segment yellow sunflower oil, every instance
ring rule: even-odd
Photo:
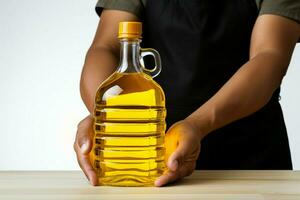
[[[164,140],[166,126],[165,119],[166,115],[165,100],[165,96],[161,87],[153,79],[161,70],[161,63],[159,53],[153,49],[140,49],[142,27],[140,22],[121,22],[119,25],[119,37],[121,46],[120,64],[116,71],[101,84],[96,94],[94,114],[94,133],[93,148],[91,152],[91,161],[99,179],[100,185],[121,186],[153,186],[156,178],[163,174],[165,168],[164,157],[165,153]],[[146,69],[140,61],[144,55],[150,55],[154,57],[155,65],[154,69],[150,70]]]

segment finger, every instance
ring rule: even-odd
[[[93,119],[89,116],[88,116],[78,124],[77,134],[76,135],[76,139],[75,144],[76,142],[80,149],[83,154],[86,154],[90,152],[92,148],[92,140],[94,132],[93,131],[93,123],[92,125]]]
[[[89,137],[88,137],[78,140],[78,144],[77,145],[79,146],[80,150],[81,153],[85,155],[89,154],[89,153],[92,149],[92,139]],[[80,144],[81,142],[81,146]]]
[[[177,171],[176,172],[170,171],[169,171],[165,174],[159,177],[155,182],[155,186],[160,187],[164,185],[168,184],[185,177],[191,175],[195,169],[196,163],[196,162],[192,161],[194,162],[185,162],[183,166]]]
[[[165,158],[166,164],[168,160],[172,153],[176,151],[177,146],[178,142],[178,140],[177,136],[173,134],[173,135],[169,133],[168,132],[165,136],[165,148],[166,146]]]
[[[168,167],[170,170],[175,171],[179,169],[181,165],[183,165],[186,158],[188,158],[189,154],[189,153],[191,150],[191,146],[187,141],[183,140],[184,141],[180,141],[176,149],[170,156],[167,163]]]
[[[167,173],[161,176],[155,181],[155,185],[156,187],[160,187],[167,184],[168,183],[169,183],[173,182],[177,180],[179,176],[179,173],[177,172],[168,171]]]
[[[82,153],[79,148],[78,145],[75,149],[76,154],[79,165],[89,181],[94,186],[98,184],[98,179],[95,171],[94,170],[90,161],[89,155],[83,154]]]

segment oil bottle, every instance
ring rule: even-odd
[[[152,79],[161,72],[161,62],[159,53],[155,50],[150,48],[146,49],[140,48],[142,29],[142,24],[139,22],[119,22],[120,58],[120,63],[116,71],[101,84],[97,91],[95,99],[94,120],[94,133],[93,148],[91,152],[91,161],[99,179],[100,185],[121,186],[153,186],[156,178],[163,174],[165,168],[164,157],[165,153],[164,140],[166,126],[165,119],[166,115],[165,100],[165,96],[161,86]],[[144,67],[142,58],[147,55],[153,56],[155,63],[155,67],[151,70]]]

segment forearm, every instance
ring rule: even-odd
[[[93,113],[94,105],[95,95],[100,84],[110,75],[111,75],[117,66],[118,62],[118,58],[116,54],[108,48],[100,47],[91,47],[87,53],[83,69],[81,76],[80,87],[81,97],[90,113]]]
[[[257,55],[240,68],[228,82],[208,101],[187,118],[199,132],[203,137],[212,131],[234,121],[249,115],[255,112],[264,106],[270,99],[273,93],[279,86],[286,71],[288,64],[288,59],[282,57],[278,52],[266,51]]]

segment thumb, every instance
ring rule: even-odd
[[[86,154],[90,152],[92,148],[92,143],[90,138],[86,137],[87,138],[80,138],[78,142],[79,143],[79,147],[82,154]]]
[[[76,138],[76,142],[82,154],[86,154],[90,152],[92,148],[93,129],[92,119],[89,116],[82,121],[80,122],[78,126]]]
[[[179,143],[176,149],[170,156],[167,163],[168,167],[171,171],[175,171],[179,169],[181,165],[183,165],[185,158],[188,154],[190,146],[185,142],[179,142]]]

